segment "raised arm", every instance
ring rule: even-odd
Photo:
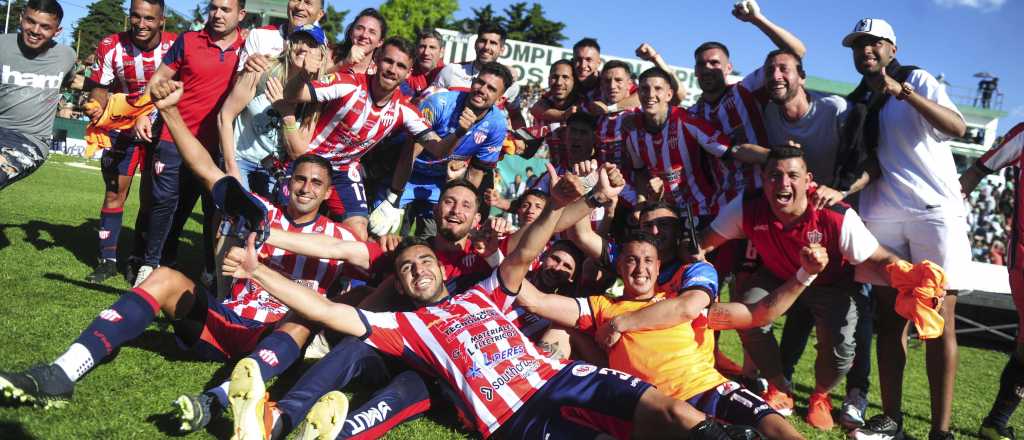
[[[553,324],[567,328],[575,328],[579,315],[579,309],[575,299],[557,294],[549,294],[542,292],[526,279],[522,284],[516,299],[516,304],[526,310],[551,321]]]
[[[578,177],[572,174],[567,174],[559,179],[552,165],[547,163],[548,170],[551,175],[551,193],[547,205],[541,215],[532,223],[525,228],[527,231],[520,241],[518,245],[502,262],[499,267],[499,271],[503,285],[512,292],[517,292],[532,262],[541,254],[552,235],[558,220],[566,206],[578,199],[583,194],[582,183]]]
[[[234,132],[234,124],[237,117],[255,96],[260,73],[256,72],[243,71],[237,78],[234,86],[218,112],[217,120],[221,151],[223,155],[225,171],[240,180],[240,173],[235,158],[236,146]]]
[[[760,8],[756,0],[745,0],[736,4],[733,10],[733,15],[739,20],[751,23],[759,29],[780,49],[790,50],[802,58],[806,53],[806,48],[800,39],[789,31],[771,21],[761,13]]]
[[[637,56],[644,60],[651,62],[657,67],[663,70],[673,76],[676,76],[676,72],[650,44],[645,42],[638,47],[635,52]],[[686,97],[687,91],[686,87],[680,85],[676,91],[676,98],[680,103],[684,101]],[[636,104],[640,104],[638,100]]]
[[[225,276],[231,276],[237,279],[252,279],[260,284],[268,292],[292,310],[306,318],[338,332],[354,336],[364,336],[369,330],[359,316],[357,309],[345,304],[333,302],[318,294],[313,290],[289,280],[282,275],[258,262],[254,245],[255,235],[249,235],[245,249],[237,247],[232,248],[225,257],[222,270]]]
[[[811,284],[819,273],[827,266],[828,260],[827,250],[819,244],[814,243],[800,250],[801,269],[793,276],[765,297],[753,304],[745,304],[737,302],[721,303],[716,303],[711,306],[708,313],[709,324],[714,330],[737,329],[746,329],[768,325],[788,310],[807,286]]]
[[[206,190],[212,190],[215,183],[226,175],[214,162],[209,153],[199,140],[191,132],[178,111],[177,104],[181,97],[183,91],[182,82],[166,80],[157,83],[150,82],[149,86],[152,99],[157,109],[161,112],[165,125],[173,138],[183,160],[201,181]]]

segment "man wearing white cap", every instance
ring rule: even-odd
[[[944,327],[942,336],[926,341],[926,363],[932,406],[930,439],[953,439],[949,431],[954,382],[958,355],[954,321],[956,290],[966,288],[970,248],[958,176],[947,139],[965,134],[965,121],[940,83],[929,73],[916,67],[901,67],[895,59],[897,48],[894,30],[885,20],[861,19],[841,43],[852,49],[854,66],[864,77],[849,99],[862,107],[859,145],[877,159],[877,166],[869,166],[872,182],[861,192],[860,213],[868,228],[884,246],[903,258],[916,263],[928,259],[946,269],[948,294],[941,305]],[[906,363],[905,333],[908,322],[896,314],[894,308],[896,292],[877,274],[858,268],[857,280],[875,285],[878,304],[878,362],[883,412],[852,433],[855,439],[898,439],[903,437],[901,404],[903,371]]]

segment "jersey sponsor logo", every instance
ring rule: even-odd
[[[695,276],[690,278],[691,283],[712,283],[712,280],[706,277],[702,276]]]
[[[449,339],[456,334],[472,326],[494,318],[498,315],[498,311],[491,309],[486,309],[463,316],[457,321],[452,323],[441,332]]]
[[[259,351],[258,355],[263,362],[272,367],[276,367],[278,365],[279,361],[274,351],[267,349],[263,349]]]
[[[380,401],[376,406],[364,411],[351,416],[344,422],[351,427],[351,434],[358,434],[384,421],[393,410],[386,401]]]
[[[597,367],[593,365],[587,364],[577,364],[571,369],[571,373],[575,376],[580,377],[585,377],[597,371]]]
[[[510,324],[504,324],[496,328],[488,329],[471,337],[470,343],[472,344],[473,348],[478,350],[483,347],[491,345],[498,341],[514,337],[516,333],[514,326]],[[469,352],[469,348],[467,345],[467,352]]]
[[[483,353],[484,362],[484,366],[491,367],[505,360],[516,358],[525,354],[525,348],[521,345],[517,345],[500,351],[494,354]]]
[[[494,390],[489,387],[480,387],[480,389],[479,389],[481,393],[487,401],[492,401],[493,399],[493,391]]]
[[[58,73],[53,75],[49,75],[36,73],[23,73],[15,70],[10,66],[4,64],[0,70],[0,84],[28,87],[45,90],[52,89],[58,89],[60,86],[64,77],[64,73]]]
[[[539,368],[539,364],[537,360],[529,359],[524,361],[514,364],[504,370],[499,377],[491,382],[491,387],[498,388],[506,385],[516,378],[529,374]]]
[[[820,244],[823,238],[823,234],[816,229],[811,231],[807,232],[806,237],[810,244]]]
[[[114,323],[120,322],[124,318],[118,312],[112,309],[106,309],[100,312],[99,317],[104,320]]]

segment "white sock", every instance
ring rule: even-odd
[[[92,355],[86,347],[79,343],[75,343],[70,346],[68,350],[53,363],[62,369],[71,381],[75,382],[94,367],[94,361]]]

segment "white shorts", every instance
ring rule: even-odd
[[[963,217],[945,218],[907,221],[903,222],[873,222],[865,221],[866,226],[876,238],[880,244],[898,256],[913,263],[929,260],[943,268],[947,277],[947,290],[964,290],[971,289],[970,274],[971,250],[966,222]],[[881,275],[862,264],[856,268],[856,281],[878,285],[889,285]]]

